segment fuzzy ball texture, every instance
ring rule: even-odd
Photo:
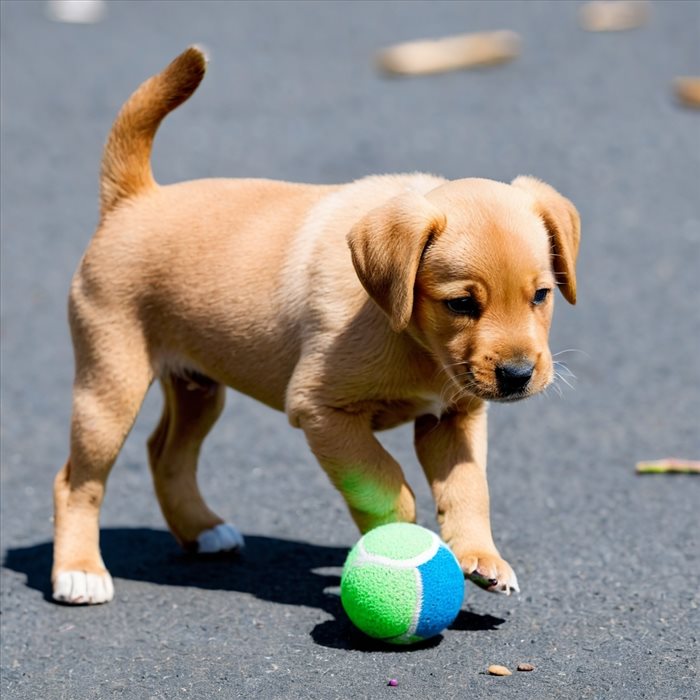
[[[350,552],[344,566],[341,581],[341,598],[342,604],[351,621],[362,631],[372,637],[394,644],[413,644],[437,635],[455,620],[465,596],[464,576],[456,557],[436,534],[418,525],[406,523],[395,523],[379,527],[365,534]]]

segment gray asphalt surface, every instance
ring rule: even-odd
[[[700,73],[700,3],[656,1],[648,27],[617,34],[588,34],[577,26],[577,2],[384,3],[111,2],[104,22],[88,26],[56,24],[45,18],[43,2],[2,2],[2,435],[2,695],[9,700],[45,698],[661,698],[675,700],[698,698],[700,478],[634,475],[636,460],[669,456],[700,458],[700,283],[700,113],[677,106],[670,87],[673,76]],[[431,645],[413,650],[380,648],[352,630],[336,598],[340,567],[357,534],[339,497],[285,417],[234,393],[205,448],[201,465],[203,489],[215,509],[240,527],[249,541],[245,559],[200,562],[180,554],[159,513],[146,464],[145,441],[160,414],[160,396],[153,390],[112,474],[102,518],[103,555],[116,580],[116,601],[93,609],[64,607],[50,603],[51,481],[67,455],[72,356],[64,309],[69,280],[96,223],[98,162],[104,138],[120,104],[139,83],[194,41],[208,46],[212,60],[206,80],[191,102],[169,117],[157,139],[153,168],[162,183],[205,176],[254,176],[315,182],[343,182],[372,173],[423,170],[451,177],[480,176],[503,180],[528,172],[549,181],[575,202],[584,220],[577,308],[558,300],[551,345],[569,363],[577,382],[519,405],[492,407],[489,464],[495,538],[518,574],[523,594],[507,599],[472,587],[457,622]],[[504,27],[522,33],[523,54],[503,67],[414,79],[389,80],[375,73],[371,58],[377,49],[402,40]],[[421,524],[435,528],[431,498],[413,453],[408,426],[381,437],[404,466],[417,493]],[[497,679],[483,673],[492,662],[513,667],[524,660],[537,670]]]

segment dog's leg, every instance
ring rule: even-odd
[[[73,328],[76,341],[76,377],[74,386],[70,457],[54,481],[55,533],[52,578],[54,600],[73,604],[90,604],[108,602],[113,596],[112,580],[101,557],[99,546],[99,513],[109,472],[134,421],[152,379],[152,374],[146,351],[136,337],[131,344],[124,345],[126,332],[85,332],[76,321]]]
[[[376,439],[372,431],[368,416],[330,409],[311,417],[307,416],[300,421],[311,449],[328,475],[345,499],[353,518],[361,532],[366,532],[382,524],[399,521],[415,522],[415,499],[399,465]]]
[[[475,412],[467,414],[447,414],[438,419],[433,416],[422,416],[415,422],[415,440],[417,454],[432,488],[443,539],[450,545],[467,576],[477,584],[489,590],[508,593],[512,590],[519,591],[516,577],[510,565],[502,559],[493,541],[490,524],[488,487],[486,477],[486,409],[482,407]]]
[[[244,545],[242,535],[208,508],[199,490],[196,476],[197,462],[202,442],[224,408],[225,387],[204,377],[183,378],[170,374],[161,379],[164,396],[164,405],[161,421],[148,442],[149,457],[156,493],[164,516],[173,534],[185,549],[203,553],[238,550]]]

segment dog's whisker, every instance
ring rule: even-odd
[[[556,376],[550,386],[555,390],[560,398],[563,398],[563,393],[561,388],[556,382]]]
[[[435,376],[435,380],[439,381],[444,374],[446,378],[445,380],[448,385],[453,379],[453,375],[449,370],[453,367],[458,365],[462,363],[456,363],[444,366],[439,370]]]
[[[457,382],[458,377],[451,377],[451,381],[446,383],[441,392],[441,403],[446,406],[452,405],[458,401],[463,390],[463,386]],[[448,400],[445,400],[445,396],[446,392],[451,390]]]
[[[470,397],[469,403],[467,406],[467,410],[469,410],[475,401],[481,401],[477,397],[473,395],[477,386],[474,382],[469,382],[461,387],[456,395],[453,400],[458,401],[464,400],[465,397]]]
[[[463,400],[465,396],[472,394],[477,387],[476,383],[470,377],[471,374],[470,369],[464,372],[454,373],[448,371],[455,367],[467,367],[469,363],[462,361],[446,364],[441,369],[437,376],[438,378],[444,372],[447,376],[440,392],[440,401],[442,405],[448,407],[453,405],[457,402]],[[459,381],[466,379],[469,381]]]
[[[567,376],[573,381],[577,381],[578,377],[568,368],[561,368],[566,375]]]
[[[561,375],[559,375],[559,379],[570,388],[573,390],[575,390],[575,388],[566,378]]]
[[[566,375],[573,380],[577,380],[576,376],[565,363],[555,361],[554,365],[554,369],[555,373],[560,374],[562,378]]]
[[[440,403],[444,406],[451,406],[454,402],[455,398],[459,392],[460,388],[456,381],[455,382],[450,375],[443,385],[440,394]]]
[[[552,357],[557,357],[562,354],[567,353],[575,353],[577,352],[586,355],[589,357],[591,356],[585,351],[580,349],[574,348],[567,348],[569,349],[564,349],[552,354]]]
[[[560,367],[564,367],[568,369],[568,366],[564,360],[555,359],[554,361],[553,359],[554,364]]]
[[[448,370],[454,367],[465,365],[467,365],[467,363],[463,361],[458,361],[460,362],[456,362],[443,365],[437,374],[436,379],[440,377],[441,374],[445,373],[449,374]]]
[[[559,396],[561,397],[561,390],[554,383],[550,383],[547,387],[546,386],[540,395],[547,399],[551,398],[550,390],[556,390]],[[538,398],[537,396],[533,398]]]
[[[463,400],[467,396],[472,395],[477,387],[476,383],[468,382],[458,386],[456,391],[453,395],[451,399],[451,403],[456,403]]]
[[[560,361],[555,361],[554,364],[556,370],[561,370],[565,372],[570,377],[575,380],[577,377],[566,364]]]
[[[553,386],[558,386],[557,382],[565,383],[571,390],[575,390],[575,388],[567,379],[567,378],[558,372],[555,371],[554,376],[554,380],[552,383]]]
[[[465,361],[456,361],[458,362],[450,363],[445,365],[444,368],[449,368],[462,365],[466,365],[469,364]]]

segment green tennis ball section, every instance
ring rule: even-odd
[[[411,644],[437,635],[454,621],[461,607],[464,597],[464,576],[454,555],[435,533],[417,525],[406,523],[395,523],[376,528],[363,536],[348,554],[341,578],[341,602],[351,621],[362,631],[372,637],[394,644]]]

